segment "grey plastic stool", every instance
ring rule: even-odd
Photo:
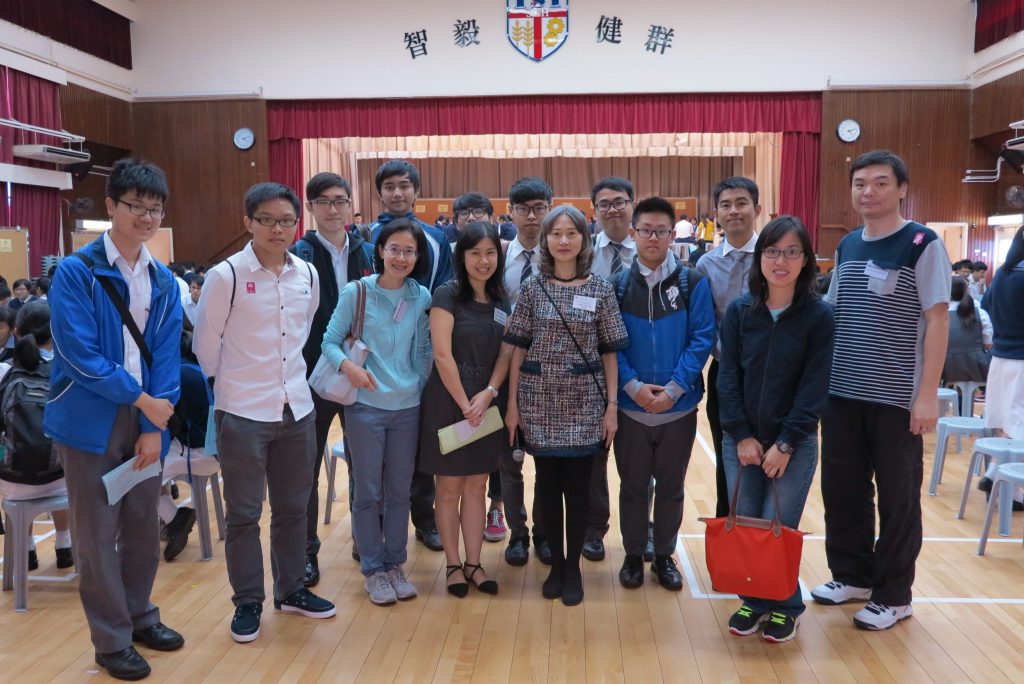
[[[959,398],[956,390],[948,388],[939,388],[938,391],[939,410],[940,416],[950,415],[951,414],[955,416],[959,415],[958,407],[959,405]]]
[[[327,466],[328,484],[328,490],[326,498],[324,514],[324,524],[330,524],[331,520],[332,508],[333,503],[336,499],[336,487],[337,459],[346,460],[346,456],[343,441],[339,441],[330,446],[330,452],[325,454],[325,462]]]
[[[69,509],[68,496],[63,494],[33,499],[13,500],[5,498],[2,503],[5,520],[3,579],[2,584],[4,592],[13,589],[15,594],[15,612],[23,612],[27,610],[27,592],[29,537],[31,533],[31,521],[40,514]]]
[[[992,495],[988,504],[982,534],[979,540],[978,555],[984,555],[988,539],[993,513],[997,504],[997,499],[1001,499],[998,504],[1002,510],[1004,500],[1008,500],[1012,503],[1012,491],[1015,486],[1024,486],[1024,463],[1017,462],[1002,465],[997,468],[996,474],[993,484]]]
[[[975,440],[971,461],[969,465],[962,500],[957,519],[963,519],[968,495],[970,491],[974,471],[979,468],[982,464],[994,459],[998,467],[1005,464],[1024,461],[1024,440],[989,437]],[[1012,504],[1012,487],[1000,498],[999,511],[999,524],[998,535],[1003,536],[1009,536],[1011,528]],[[994,483],[990,503],[996,496],[996,488]],[[1010,487],[1005,482],[1003,486]]]
[[[941,481],[949,436],[956,436],[959,440],[960,436],[972,436],[981,438],[990,437],[993,433],[992,429],[986,427],[983,419],[970,417],[954,417],[945,416],[938,419],[936,435],[936,447],[929,490],[930,496],[936,496],[937,486]]]
[[[975,394],[985,383],[972,381],[962,381],[948,384],[957,392],[959,401],[957,415],[965,417],[973,417],[975,402],[974,398]]]

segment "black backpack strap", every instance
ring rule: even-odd
[[[237,288],[237,279],[235,270],[229,259],[225,259],[225,261],[228,265],[231,271],[232,277],[232,287],[230,300],[229,307],[229,315],[234,303],[235,297],[235,291]]]
[[[679,278],[679,286],[684,307],[689,311],[690,297],[691,293],[703,277],[695,268],[684,266],[680,269]]]
[[[139,349],[142,357],[148,366],[152,369],[153,357],[136,322],[130,312],[124,299],[117,290],[110,278],[95,273],[93,260],[80,252],[74,252],[73,255],[81,260],[90,268],[94,277],[104,290],[118,312],[123,324],[128,330]]]

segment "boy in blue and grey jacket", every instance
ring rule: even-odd
[[[679,591],[683,582],[672,558],[683,510],[683,484],[696,431],[696,408],[704,392],[702,372],[715,339],[715,308],[707,280],[695,271],[680,265],[668,250],[674,235],[675,214],[670,203],[658,196],[640,202],[636,207],[630,232],[638,248],[632,267],[613,278],[623,320],[630,336],[630,346],[618,353],[619,379],[619,429],[614,438],[616,463],[620,478],[620,526],[626,557],[619,575],[623,587],[634,588],[643,585],[643,553],[647,539],[649,481],[654,478],[654,573],[663,587]]]

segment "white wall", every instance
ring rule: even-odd
[[[211,93],[262,90],[267,99],[561,93],[765,91],[823,90],[830,80],[868,85],[963,81],[971,71],[974,7],[965,0],[860,0],[850,3],[816,0],[629,0],[570,0],[570,38],[557,54],[538,64],[518,55],[506,40],[504,0],[468,0],[365,2],[336,0],[136,0],[140,18],[133,26],[134,86],[139,94]],[[675,44],[662,57],[643,50],[651,22],[675,28]],[[619,16],[624,22],[623,44],[596,44],[594,29],[601,14]],[[452,44],[452,22],[475,17],[480,28],[482,45],[459,49]],[[428,55],[412,61],[402,45],[405,31],[428,29]]]

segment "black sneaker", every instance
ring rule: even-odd
[[[421,529],[416,529],[415,534],[415,538],[422,543],[427,548],[433,551],[443,551],[443,545],[438,531],[435,525]]]
[[[777,611],[773,611],[766,623],[762,636],[767,641],[775,643],[781,643],[793,639],[796,635],[799,618],[793,617]]]
[[[680,591],[682,588],[682,577],[677,568],[674,559],[670,556],[656,556],[654,561],[651,565],[651,569],[658,579],[660,585],[665,588],[674,591]]]
[[[59,569],[63,569],[71,567],[74,565],[74,559],[72,550],[69,546],[68,548],[59,548],[55,549],[56,555],[56,567]]]
[[[283,600],[274,600],[274,608],[284,612],[300,614],[309,617],[319,619],[333,617],[336,613],[336,608],[333,603],[315,595],[305,587],[294,592]]]
[[[28,570],[31,571],[38,569],[39,565],[38,558],[36,550],[30,550],[28,553]]]
[[[728,625],[730,633],[737,636],[746,636],[757,633],[760,623],[769,618],[767,614],[754,611],[749,605],[743,604],[730,618]]]
[[[514,566],[523,566],[528,562],[529,554],[529,542],[528,538],[513,538],[509,543],[505,553],[505,559],[508,564]]]
[[[239,643],[247,643],[256,639],[259,635],[262,603],[250,603],[236,606],[234,616],[231,623],[231,633],[233,640]]]
[[[320,572],[318,566],[318,557],[314,554],[307,554],[306,559],[303,578],[302,582],[305,587],[309,588],[315,586],[320,581]]]
[[[167,542],[163,554],[165,561],[172,561],[186,547],[189,535],[196,523],[196,514],[194,508],[182,507],[177,509],[174,519],[166,526],[166,534]]]
[[[552,561],[552,553],[548,541],[542,538],[534,537],[534,546],[538,558],[544,565],[551,565]]]

